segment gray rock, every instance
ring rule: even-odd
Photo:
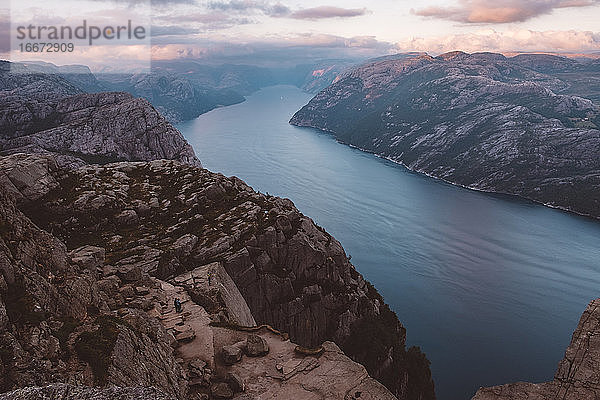
[[[252,334],[247,337],[245,349],[246,349],[246,354],[252,357],[256,357],[266,355],[269,351],[269,347],[265,339],[258,335]]]
[[[211,386],[211,394],[214,398],[219,399],[229,399],[233,397],[234,393],[227,383],[216,383]]]
[[[137,214],[134,210],[125,210],[115,217],[117,218],[116,219],[118,224],[128,226],[137,224],[139,220],[139,218]]]
[[[204,361],[200,359],[195,359],[191,361],[190,361],[188,365],[188,370],[191,377],[203,377],[204,373],[204,369],[207,365],[208,364]]]
[[[223,360],[226,364],[231,365],[236,363],[240,361],[242,357],[242,351],[239,347],[233,346],[223,346],[222,351]]]
[[[59,185],[52,173],[57,170],[57,164],[54,158],[50,157],[43,157],[24,154],[16,154],[9,157],[0,158],[0,185],[6,193],[9,193],[15,196],[18,201],[23,199],[32,201],[40,198]]]
[[[125,265],[119,267],[117,274],[123,281],[128,282],[136,282],[140,280],[142,276],[142,270],[137,266],[129,266]]]
[[[243,392],[245,389],[245,382],[238,374],[230,372],[227,375],[227,381],[230,387],[233,391],[235,393]]]
[[[70,252],[71,261],[79,266],[83,269],[86,269],[91,271],[96,272],[97,268],[102,267],[105,259],[105,249],[100,247],[92,246],[83,246]]]

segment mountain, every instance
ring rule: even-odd
[[[87,66],[79,65],[58,66],[44,62],[12,63],[0,60],[0,75],[5,74],[11,69],[22,72],[22,79],[32,79],[38,84],[52,85],[54,79],[55,84],[46,88],[32,88],[27,97],[50,94],[61,96],[85,93],[116,92],[126,92],[149,101],[168,121],[175,123],[193,119],[200,115],[219,107],[233,105],[245,101],[244,97],[264,87],[280,84],[294,85],[314,94],[330,85],[342,73],[355,64],[349,60],[326,60],[315,63],[286,68],[272,68],[244,65],[206,65],[194,60],[154,61],[152,72],[143,74],[100,73],[96,77]],[[6,84],[1,87],[8,88],[17,82],[13,76],[13,82],[0,82]],[[16,85],[22,93],[25,88],[25,83]]]
[[[600,343],[598,339],[600,332],[600,299],[596,299],[588,305],[581,318],[563,358],[560,362],[553,381],[542,383],[531,383],[521,382],[488,388],[480,388],[472,400],[510,400],[533,399],[593,399],[598,398],[600,391],[599,383],[600,379],[597,366],[600,361]]]
[[[0,60],[0,89],[2,92],[2,100],[8,101],[12,98],[20,97],[38,101],[54,100],[55,101],[61,98],[86,92],[57,74],[51,74],[37,71],[37,68],[32,69],[25,64],[13,63]]]
[[[2,63],[0,71],[0,155],[24,152],[54,154],[62,165],[80,166],[88,162],[105,163],[123,160],[135,161],[161,159],[173,159],[201,166],[193,150],[180,133],[167,122],[146,100],[138,99],[126,93],[85,93],[60,74],[36,72],[36,68],[13,63],[12,68],[24,68],[20,73],[11,73],[10,63]]]
[[[236,104],[245,100],[241,94],[229,88],[217,89],[205,85],[188,75],[154,72],[150,74],[120,75],[112,75],[100,77],[104,88],[109,90],[124,91],[147,100],[167,119],[172,122],[177,122],[194,119],[200,115],[218,107]]]
[[[96,77],[87,66],[79,65],[73,65],[57,66],[53,64],[44,62],[11,63],[4,61],[0,61],[2,71],[12,67],[12,73],[19,71],[27,75],[44,75],[47,80],[49,76],[55,76],[60,79],[68,81],[81,92],[97,92],[105,90],[102,84],[98,81]]]
[[[272,325],[276,330],[251,329],[264,336],[273,352],[273,366],[299,352],[318,355],[302,377],[322,364],[315,376],[330,376],[318,385],[338,396],[330,381],[351,389],[367,377],[365,370],[345,357],[335,345],[322,343],[333,339],[349,357],[363,364],[369,373],[388,386],[400,399],[433,398],[431,378],[426,359],[417,349],[405,350],[405,330],[377,292],[351,265],[340,244],[296,209],[290,201],[256,193],[241,181],[175,161],[160,161],[84,166],[78,169],[64,169],[48,156],[18,154],[0,159],[2,193],[0,197],[2,278],[0,311],[3,370],[1,386],[5,390],[51,382],[69,382],[67,376],[80,376],[79,382],[86,385],[110,383],[120,386],[153,386],[176,398],[186,398],[192,384],[182,371],[198,356],[216,376],[206,384],[218,382],[229,370],[219,362],[221,347],[241,341],[246,336],[235,331],[237,323],[254,320]],[[171,310],[174,297],[181,298],[188,313],[179,324],[170,322],[180,317]],[[285,332],[301,348],[282,347],[278,331]],[[251,390],[271,391],[282,385],[276,378],[271,384],[262,383]],[[245,373],[253,376],[255,366],[243,364]],[[206,280],[206,269],[213,269],[213,284]],[[179,342],[181,353],[171,354],[171,346]],[[382,388],[380,398],[396,398]],[[340,376],[328,375],[335,364]],[[227,291],[214,292],[221,286]],[[210,337],[210,347],[203,346]],[[376,382],[362,381],[367,386]]]
[[[10,399],[75,395],[132,398],[231,398],[236,391],[249,396],[298,394],[299,398],[322,393],[329,398],[430,399],[435,398],[428,359],[416,348],[405,348],[406,331],[375,289],[353,267],[339,242],[296,209],[291,201],[258,193],[236,177],[230,178],[202,169],[189,144],[148,102],[125,93],[82,93],[63,77],[32,72],[28,74],[1,74],[6,89],[0,99],[1,148],[0,167],[0,390]],[[177,297],[184,306],[181,314],[172,307]]]
[[[214,65],[206,65],[197,60],[159,60],[153,61],[152,68],[152,72],[160,74],[164,73],[185,76],[189,79],[193,80],[206,87],[217,89],[225,89],[232,90],[243,95],[247,95],[263,87],[280,83],[281,78],[277,74],[275,70],[270,68],[248,65],[236,65],[232,64]]]
[[[561,71],[573,64],[567,60],[516,57],[511,59],[498,54],[453,52],[434,57],[421,56],[404,59],[377,61],[358,67],[318,94],[291,119],[291,124],[316,128],[330,132],[339,140],[401,163],[413,170],[460,185],[478,190],[511,194],[582,214],[600,217],[600,201],[598,195],[600,188],[600,108],[589,99],[556,93],[569,89],[571,83],[539,70]]]

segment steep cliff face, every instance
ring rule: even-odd
[[[600,217],[600,205],[597,194],[600,189],[600,129],[600,108],[590,100],[554,93],[570,87],[568,82],[526,67],[533,62],[540,69],[559,68],[553,60],[544,68],[539,60],[509,59],[497,54],[468,54],[457,52],[436,57],[422,56],[407,59],[379,61],[367,64],[354,70],[316,96],[291,119],[292,124],[316,128],[332,132],[339,140],[382,155],[417,171],[461,185],[480,190],[513,194],[584,214]]]
[[[290,201],[257,193],[237,178],[230,178],[188,165],[165,160],[146,163],[122,163],[103,166],[85,166],[76,170],[48,168],[52,183],[34,203],[24,193],[21,209],[40,227],[52,233],[72,250],[88,245],[106,248],[106,261],[124,276],[134,269],[162,280],[214,261],[220,262],[236,284],[258,323],[266,323],[289,334],[293,341],[303,346],[313,347],[332,339],[354,360],[364,365],[369,373],[383,383],[399,398],[433,398],[433,385],[426,358],[417,349],[405,350],[405,330],[373,287],[368,284],[350,263],[339,242],[298,211]],[[15,155],[10,163],[33,164],[32,160],[22,160],[23,156]],[[19,179],[10,176],[8,180],[15,188],[19,188]]]
[[[54,236],[34,225],[15,205],[15,197],[20,203],[37,200],[52,188],[54,181],[48,176],[59,169],[51,158],[15,155],[21,165],[4,174],[0,194],[0,340],[1,347],[0,391],[55,382],[90,386],[109,383],[121,386],[159,386],[164,393],[180,398],[187,387],[181,369],[174,359],[166,330],[141,313],[138,319],[125,319],[104,314],[110,310],[108,303],[115,295],[109,282],[102,280],[96,268],[104,262],[103,249],[89,248],[69,252],[65,244]],[[48,185],[34,185],[18,179],[24,176],[47,177]],[[115,347],[128,358],[120,359],[112,354]],[[11,163],[10,158],[3,160],[3,167]],[[119,368],[114,366],[120,360]]]
[[[598,368],[600,360],[600,299],[596,299],[588,305],[581,318],[563,358],[559,364],[558,369],[552,382],[534,384],[521,382],[488,388],[480,388],[472,400],[508,400],[579,399],[597,399],[600,395],[600,372]]]
[[[121,160],[134,160],[173,159],[200,166],[200,162],[196,157],[193,150],[180,133],[174,128],[145,100],[137,99],[126,93],[110,93],[82,94],[61,98],[41,99],[28,96],[29,91],[19,87],[6,96],[0,98],[0,154],[10,154],[22,152],[55,154],[61,165],[81,166],[88,162],[106,163]],[[37,82],[44,82],[53,77],[41,76]]]
[[[73,172],[60,169],[51,157],[35,155],[15,155],[0,159],[3,174],[0,183],[0,275],[0,392],[1,399],[73,398],[170,399],[202,399],[252,396],[279,397],[294,392],[297,399],[323,397],[332,399],[365,398],[396,400],[395,396],[368,375],[364,367],[351,360],[333,343],[325,343],[316,350],[298,348],[287,336],[271,328],[256,327],[248,306],[220,262],[211,263],[169,278],[172,284],[153,276],[152,259],[161,250],[143,246],[133,252],[144,257],[124,256],[125,250],[112,247],[116,241],[127,247],[139,245],[131,235],[105,243],[107,249],[86,244],[69,251],[64,242],[35,225],[19,209],[29,210],[56,190],[64,190],[63,180],[71,181]],[[115,172],[121,177],[149,164],[118,164],[107,167],[89,167],[84,174],[94,180],[91,169],[103,175],[102,186],[117,183],[103,174]],[[198,239],[191,232],[170,243],[164,236],[161,241],[177,257],[188,257]],[[131,213],[121,215],[118,222],[131,228],[141,228],[153,212],[149,212],[135,221]],[[183,165],[157,161],[151,165],[160,172],[166,167],[171,173]],[[233,367],[221,354],[229,348],[239,352]],[[178,313],[172,308],[175,297],[183,302],[184,312]],[[101,242],[102,236],[93,241],[84,236],[80,242]],[[193,171],[193,167],[187,166],[185,172]],[[242,348],[247,356],[241,359]]]

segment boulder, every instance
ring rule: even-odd
[[[189,375],[192,377],[202,377],[204,373],[204,369],[207,365],[208,364],[204,361],[198,358],[196,358],[189,362],[188,367]]]
[[[265,339],[260,336],[255,334],[252,334],[248,336],[246,343],[246,352],[248,356],[255,357],[266,355],[269,351],[269,347]]]
[[[244,381],[238,374],[231,372],[230,371],[227,375],[227,381],[231,389],[236,393],[243,392],[245,389],[245,385]]]
[[[223,346],[222,350],[223,360],[226,364],[230,365],[235,364],[235,363],[240,361],[242,357],[242,351],[239,347],[233,346]]]
[[[178,333],[174,336],[178,342],[189,342],[193,340],[196,336],[194,331],[190,329],[184,332]]]
[[[124,265],[119,267],[117,275],[124,281],[127,282],[134,282],[139,281],[142,277],[142,273],[141,269],[137,266]]]
[[[90,246],[83,246],[70,252],[70,256],[73,263],[77,265],[83,269],[86,269],[95,272],[97,268],[102,267],[105,259],[105,249],[100,247]]]
[[[149,294],[149,289],[146,287],[141,286],[137,286],[135,289],[136,294],[139,295],[145,295]]]
[[[192,234],[185,234],[175,241],[171,247],[175,255],[179,257],[184,257],[189,255],[194,247],[198,241],[198,237]]]
[[[138,224],[139,220],[137,213],[133,210],[125,210],[118,214],[116,218],[118,224],[122,226],[128,226]]]
[[[232,389],[231,389],[227,383],[217,383],[211,386],[211,393],[214,398],[219,399],[228,399],[232,398],[234,394]]]

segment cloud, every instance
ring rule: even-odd
[[[196,34],[200,32],[200,30],[196,28],[186,28],[186,27],[170,25],[166,26],[157,25],[153,25],[151,31],[152,37],[169,36],[184,36]]]
[[[253,21],[245,17],[236,17],[228,13],[221,11],[213,11],[209,12],[193,12],[184,14],[164,15],[156,18],[157,21],[164,22],[167,24],[161,28],[167,30],[166,27],[169,27],[168,31],[174,32],[177,28],[174,24],[181,26],[185,24],[191,24],[195,27],[189,28],[180,28],[183,30],[187,30],[191,33],[199,33],[200,28],[204,30],[209,30],[226,29],[233,26],[244,25],[253,23]],[[153,36],[161,36],[159,35],[155,35],[153,31]],[[185,33],[179,33],[182,35]]]
[[[0,54],[7,54],[10,50],[10,22],[8,18],[0,15]],[[2,14],[2,10],[0,10],[0,14]]]
[[[274,3],[264,0],[230,0],[226,1],[212,1],[208,3],[208,9],[241,13],[261,13],[268,16],[275,17],[284,17],[296,19],[317,20],[317,19],[354,17],[364,15],[369,12],[366,8],[356,9],[352,9],[330,6],[321,6],[296,10],[294,11],[287,6],[279,2]]]
[[[600,51],[600,33],[587,31],[548,31],[512,30],[501,32],[489,29],[471,33],[438,37],[415,37],[396,43],[396,51],[425,51],[434,54],[438,54],[456,50],[460,50],[468,52],[480,52],[484,51],[497,52],[585,52]]]
[[[356,9],[351,9],[329,6],[321,6],[317,7],[297,10],[289,15],[290,18],[299,19],[312,19],[339,18],[343,18],[361,16],[366,14],[369,12],[366,8]]]
[[[212,1],[208,3],[208,8],[213,10],[230,11],[239,13],[260,12],[266,15],[277,17],[287,15],[291,13],[291,9],[279,2],[272,4],[270,2],[257,0],[230,0],[228,1]]]
[[[484,0],[459,0],[458,5],[453,7],[449,7],[433,6],[415,10],[415,9],[410,10],[413,14],[425,17],[444,19],[466,23],[501,23],[522,22],[538,16],[551,13],[554,9],[593,6],[600,4],[600,0]]]
[[[120,5],[124,4],[129,6],[142,5],[151,5],[155,7],[164,7],[169,6],[175,4],[175,5],[188,4],[195,4],[197,0],[94,0],[92,1],[107,3],[107,2]]]
[[[203,62],[222,63],[256,64],[277,66],[282,65],[290,66],[325,59],[351,59],[357,61],[390,53],[395,50],[394,44],[387,42],[379,41],[370,36],[344,37],[326,34],[304,33],[291,36],[272,36],[268,38],[250,37],[240,38],[236,41],[212,39],[204,40],[196,39],[178,43],[155,44],[152,49],[153,59],[159,60],[178,59],[198,59]]]

